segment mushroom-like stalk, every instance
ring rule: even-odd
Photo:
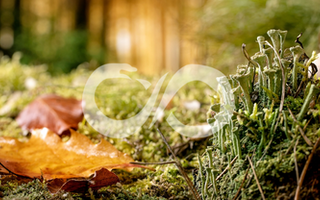
[[[258,36],[257,39],[257,41],[259,45],[260,52],[263,53],[264,49],[264,44],[265,38],[262,36]]]
[[[281,59],[282,66],[284,67],[285,79],[285,84],[287,81],[288,77],[288,73],[290,70],[289,65],[290,67],[291,62],[285,59]]]
[[[285,31],[283,31],[279,30],[280,42],[280,47],[281,53],[280,54],[280,58],[282,58],[283,54],[283,46],[287,33],[286,29]]]
[[[273,54],[274,53],[272,49],[270,48],[266,48],[268,49],[263,49],[263,53],[266,55],[267,59],[267,63],[268,69],[271,69],[272,68]]]
[[[273,92],[274,92],[275,79],[275,75],[277,71],[273,69],[268,69],[264,71],[265,75],[267,76],[268,82],[268,89]],[[268,99],[268,105],[270,105],[271,101],[271,99]]]
[[[211,169],[212,184],[214,189],[215,194],[219,194],[218,193],[216,182],[216,178],[219,171],[215,169]]]
[[[208,156],[209,162],[209,166],[210,167],[206,168],[207,174],[207,176],[208,174],[211,180],[211,184],[212,184],[214,189],[214,193],[217,194],[216,179],[215,181],[216,175],[216,170],[214,170],[213,161],[212,155],[212,151],[211,149],[207,149],[206,151]]]
[[[280,42],[279,37],[280,35],[279,30],[272,29],[267,32],[267,33],[270,38],[272,42],[273,46],[277,53],[279,53],[280,47]]]
[[[298,68],[298,64],[300,56],[304,53],[304,50],[298,45],[294,47],[291,47],[290,50],[292,52],[294,65],[293,64],[292,75],[292,86],[294,91],[298,90],[297,89],[297,83],[298,79],[297,81]]]
[[[277,68],[279,69],[276,69],[275,78],[275,83],[273,91],[274,93],[280,96],[281,94],[282,89],[281,85],[282,75],[281,69]]]
[[[277,82],[277,84],[281,84],[281,83],[282,80],[282,84],[288,82],[287,81],[288,68],[291,63],[290,61],[289,63],[289,61],[285,59],[281,59],[281,61],[279,61],[278,57],[276,57],[274,58],[275,64],[276,62],[279,66],[283,66],[283,71],[284,75],[282,77],[282,71],[281,74],[277,74],[275,75],[279,77],[278,78],[277,81],[280,81],[280,82]],[[283,88],[280,89],[275,91],[280,92],[279,94],[281,94]],[[284,79],[284,80],[281,79],[285,78]]]
[[[241,95],[241,93],[240,86],[238,86],[234,88],[230,91],[232,92],[234,96],[234,100],[235,108],[237,111],[239,108],[239,98]]]
[[[261,136],[260,142],[258,146],[258,151],[257,153],[259,158],[261,157],[262,153],[262,149],[265,148],[266,139],[266,135],[265,133],[263,124],[262,119],[260,116],[258,121],[259,123],[260,128],[259,126],[259,131],[260,129],[262,133]]]
[[[199,152],[197,156],[198,157],[199,167],[199,172],[201,183],[201,194],[203,195],[205,194],[205,190],[204,186],[205,182],[205,179],[202,173],[203,171],[203,167],[200,155],[199,156]]]
[[[248,79],[250,76],[250,74],[245,74],[247,75],[236,75],[232,76],[232,78],[238,81],[242,90],[244,97],[246,109],[250,115],[252,112],[253,106],[250,95],[249,91],[250,85],[249,83],[248,85]]]
[[[279,66],[281,70],[282,80],[281,88],[282,88],[281,98],[279,111],[282,111],[284,103],[285,93],[285,83],[286,85],[285,78],[285,70],[286,70],[283,66],[281,60],[281,58],[279,54],[279,46],[280,42],[279,41],[279,37],[278,37],[280,34],[278,29],[278,31],[274,30],[269,30],[267,33],[270,37],[273,43],[273,47],[268,41],[265,41],[265,44],[269,46],[273,49],[276,56],[279,62]]]
[[[282,58],[283,52],[283,46],[287,33],[287,31],[285,31],[270,29],[267,33],[268,35],[271,39],[273,46],[278,53],[280,53],[280,58]]]
[[[211,175],[212,173],[210,168],[207,168],[205,169],[206,173],[206,178],[204,186],[205,192],[208,197],[211,197],[212,195],[212,194],[209,190],[209,184],[211,177]],[[204,194],[203,195],[204,197]]]
[[[241,148],[239,136],[239,129],[236,127],[235,126],[232,130],[232,139],[234,151],[237,156],[238,154],[238,158],[240,159],[242,154],[241,152]],[[233,123],[232,121],[231,123]]]
[[[266,80],[266,78],[263,72],[264,67],[266,64],[266,56],[262,53],[258,52],[251,58],[258,67],[259,68],[258,75],[258,82],[260,87],[259,88],[259,94],[261,98],[262,96],[262,103],[264,107],[265,105],[266,95],[264,90],[263,90],[261,86],[266,87],[267,87]]]

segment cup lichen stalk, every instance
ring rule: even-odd
[[[279,30],[272,29],[268,31],[267,32],[267,33],[271,40],[273,45],[273,48],[276,54],[278,54],[280,49],[280,43],[279,39],[280,33],[279,35]]]
[[[259,45],[260,53],[264,53],[264,45],[265,37],[262,36],[258,36],[257,39],[257,41]]]
[[[215,169],[214,168],[213,164],[212,151],[211,149],[207,149],[206,151],[208,156],[209,162],[209,168],[207,168],[208,175],[210,176],[211,184],[213,185],[214,193],[215,194],[217,194],[217,189],[216,182],[215,178],[216,180],[216,173],[217,173]]]
[[[274,91],[275,82],[275,78],[276,70],[272,69],[268,69],[264,71],[264,73],[267,77],[268,81],[268,89],[275,94]],[[268,101],[268,105],[270,105],[272,100],[272,99],[269,98]]]
[[[262,156],[262,149],[264,149],[266,145],[265,146],[266,142],[266,134],[264,130],[263,122],[261,117],[259,117],[258,121],[259,127],[260,132],[261,130],[261,137],[259,145],[258,144],[257,154],[259,158]]]
[[[264,42],[273,49],[275,54],[277,57],[279,61],[279,65],[281,69],[282,80],[281,95],[281,99],[280,104],[279,111],[280,113],[283,109],[285,94],[285,83],[286,85],[285,79],[286,81],[285,74],[285,69],[281,61],[281,59],[278,53],[274,47],[267,41]]]
[[[285,30],[283,31],[279,30],[280,42],[280,48],[281,52],[280,53],[280,58],[284,57],[283,56],[283,47],[284,43],[287,33],[287,31]]]
[[[248,83],[248,77],[250,77],[250,74],[246,73],[248,74],[242,75],[236,75],[232,76],[232,78],[238,81],[242,90],[242,92],[244,96],[244,101],[246,109],[250,115],[252,113],[253,105],[249,92],[248,92],[250,87]]]
[[[262,101],[261,101],[263,106],[265,106],[265,100],[266,96],[265,92],[261,86],[266,87],[267,87],[265,74],[264,73],[264,67],[266,64],[266,56],[262,53],[258,52],[258,53],[251,57],[252,61],[256,64],[259,70],[258,72],[258,76],[259,92],[259,96],[260,96]]]
[[[203,165],[199,154],[199,152],[197,156],[198,156],[199,167],[199,171],[201,183],[201,194],[205,194],[205,179],[202,173],[204,168],[203,169]]]
[[[270,48],[266,48],[268,49],[263,49],[263,54],[266,55],[267,59],[267,67],[268,69],[272,69],[273,68],[272,64],[273,56],[273,50]]]
[[[274,79],[275,84],[274,85],[273,92],[279,96],[281,96],[281,92],[282,84],[281,85],[282,81],[281,83],[282,77],[282,70],[279,68],[274,69],[276,70],[275,76]]]
[[[304,51],[298,44],[297,46],[289,48],[289,49],[292,53],[293,57],[293,61],[292,78],[292,86],[294,91],[298,90],[297,89],[298,83],[297,85],[298,79],[297,81],[298,69],[298,64],[300,56],[304,53]]]

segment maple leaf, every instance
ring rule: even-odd
[[[64,98],[56,95],[50,94],[52,95],[45,95],[41,96],[36,99],[25,108],[21,111],[16,120],[20,126],[24,129],[32,130],[33,129],[40,129],[45,127],[56,133],[60,135],[71,128],[77,129],[78,123],[82,121],[83,117],[83,114],[81,105],[81,101],[71,98]]]
[[[63,142],[59,136],[46,128],[31,131],[31,138],[26,142],[21,142],[14,138],[0,137],[0,163],[11,172],[21,176],[26,176],[32,178],[43,178],[51,182],[51,186],[52,191],[58,191],[59,189],[68,190],[79,189],[84,185],[88,185],[94,189],[96,189],[109,184],[113,184],[118,181],[117,177],[111,172],[104,171],[118,168],[130,170],[134,167],[145,167],[138,165],[130,164],[133,160],[130,156],[119,151],[112,145],[103,138],[100,143],[95,144],[87,137],[73,130],[70,130],[71,134],[70,138],[67,142]],[[81,180],[73,180],[76,178],[85,178]],[[73,185],[79,183],[78,187]],[[94,178],[90,178],[93,174]]]

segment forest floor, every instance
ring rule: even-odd
[[[190,179],[193,180],[192,172],[197,166],[197,153],[203,153],[207,145],[208,138],[194,140],[180,134],[171,128],[164,119],[173,111],[176,117],[185,124],[195,125],[206,122],[206,113],[210,106],[210,96],[212,92],[207,85],[200,82],[192,82],[181,88],[164,111],[164,118],[159,118],[155,126],[148,128],[153,116],[151,115],[141,129],[126,138],[120,139],[109,138],[97,132],[86,122],[80,122],[78,132],[86,136],[96,143],[103,139],[107,140],[119,150],[131,156],[135,161],[144,162],[156,162],[173,161],[172,156],[157,130],[159,128],[172,148]],[[119,177],[120,182],[114,185],[104,187],[96,191],[89,189],[77,193],[60,191],[56,194],[51,194],[48,190],[45,180],[29,179],[13,175],[1,175],[0,186],[1,198],[6,199],[188,199],[192,198],[187,184],[175,164],[151,165],[157,171],[136,168],[131,172],[118,169],[112,171]],[[54,94],[64,97],[71,97],[81,100],[85,84],[92,71],[88,70],[88,64],[81,65],[71,73],[58,76],[52,76],[46,72],[46,66],[27,66],[20,63],[18,53],[11,59],[3,56],[0,61],[0,90],[2,95],[0,99],[0,136],[17,138],[21,141],[27,141],[30,137],[30,133],[20,128],[15,120],[19,113],[30,103],[39,96],[46,94]],[[125,119],[138,113],[143,108],[151,94],[153,89],[160,77],[146,77],[135,73],[129,76],[136,78],[143,78],[151,82],[151,87],[146,90],[137,80],[113,79],[103,81],[97,89],[96,100],[99,107],[109,117],[115,119]],[[196,100],[198,108],[194,110],[185,106],[185,102]],[[162,87],[154,108],[156,108],[161,100],[165,88]]]

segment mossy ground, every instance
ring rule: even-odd
[[[27,66],[19,63],[19,54],[15,54],[12,59],[3,56],[0,60],[0,91],[2,95],[0,99],[0,135],[15,137],[25,141],[28,140],[28,133],[21,130],[15,121],[16,116],[26,105],[42,94],[55,94],[66,97],[73,97],[81,99],[84,86],[92,71],[88,70],[85,63],[69,74],[57,76],[52,76],[46,72],[46,66]],[[192,198],[186,183],[175,165],[153,166],[157,172],[140,169],[135,169],[130,173],[119,170],[114,170],[121,180],[120,184],[103,188],[98,191],[85,191],[81,194],[60,192],[59,194],[53,195],[48,192],[45,182],[41,182],[37,180],[27,183],[21,182],[18,177],[7,178],[3,176],[0,184],[1,196],[5,199],[130,199],[188,199]],[[196,152],[206,149],[208,138],[197,141],[190,140],[176,132],[165,122],[165,118],[172,108],[176,117],[184,123],[193,124],[206,122],[206,112],[210,105],[210,96],[212,92],[207,85],[200,82],[192,82],[179,90],[166,110],[164,120],[157,125],[163,133],[181,161],[183,166],[192,179],[192,170],[197,167]],[[122,79],[113,79],[102,82],[99,86],[96,93],[96,101],[101,111],[109,117],[116,119],[124,119],[135,115],[142,109],[152,92],[153,87],[160,77],[144,77],[138,74],[130,74],[131,77],[149,80],[153,84],[147,91],[139,82]],[[150,116],[146,124],[142,126],[141,130],[124,139],[114,139],[105,137],[97,132],[84,121],[79,124],[79,132],[89,137],[92,141],[97,142],[104,137],[121,151],[130,154],[135,161],[148,162],[168,161],[172,159],[155,127],[148,129],[153,116]],[[199,111],[192,111],[185,109],[182,102],[197,99],[202,104]],[[157,103],[161,101],[161,95],[159,95]],[[165,86],[160,90],[163,94]]]

